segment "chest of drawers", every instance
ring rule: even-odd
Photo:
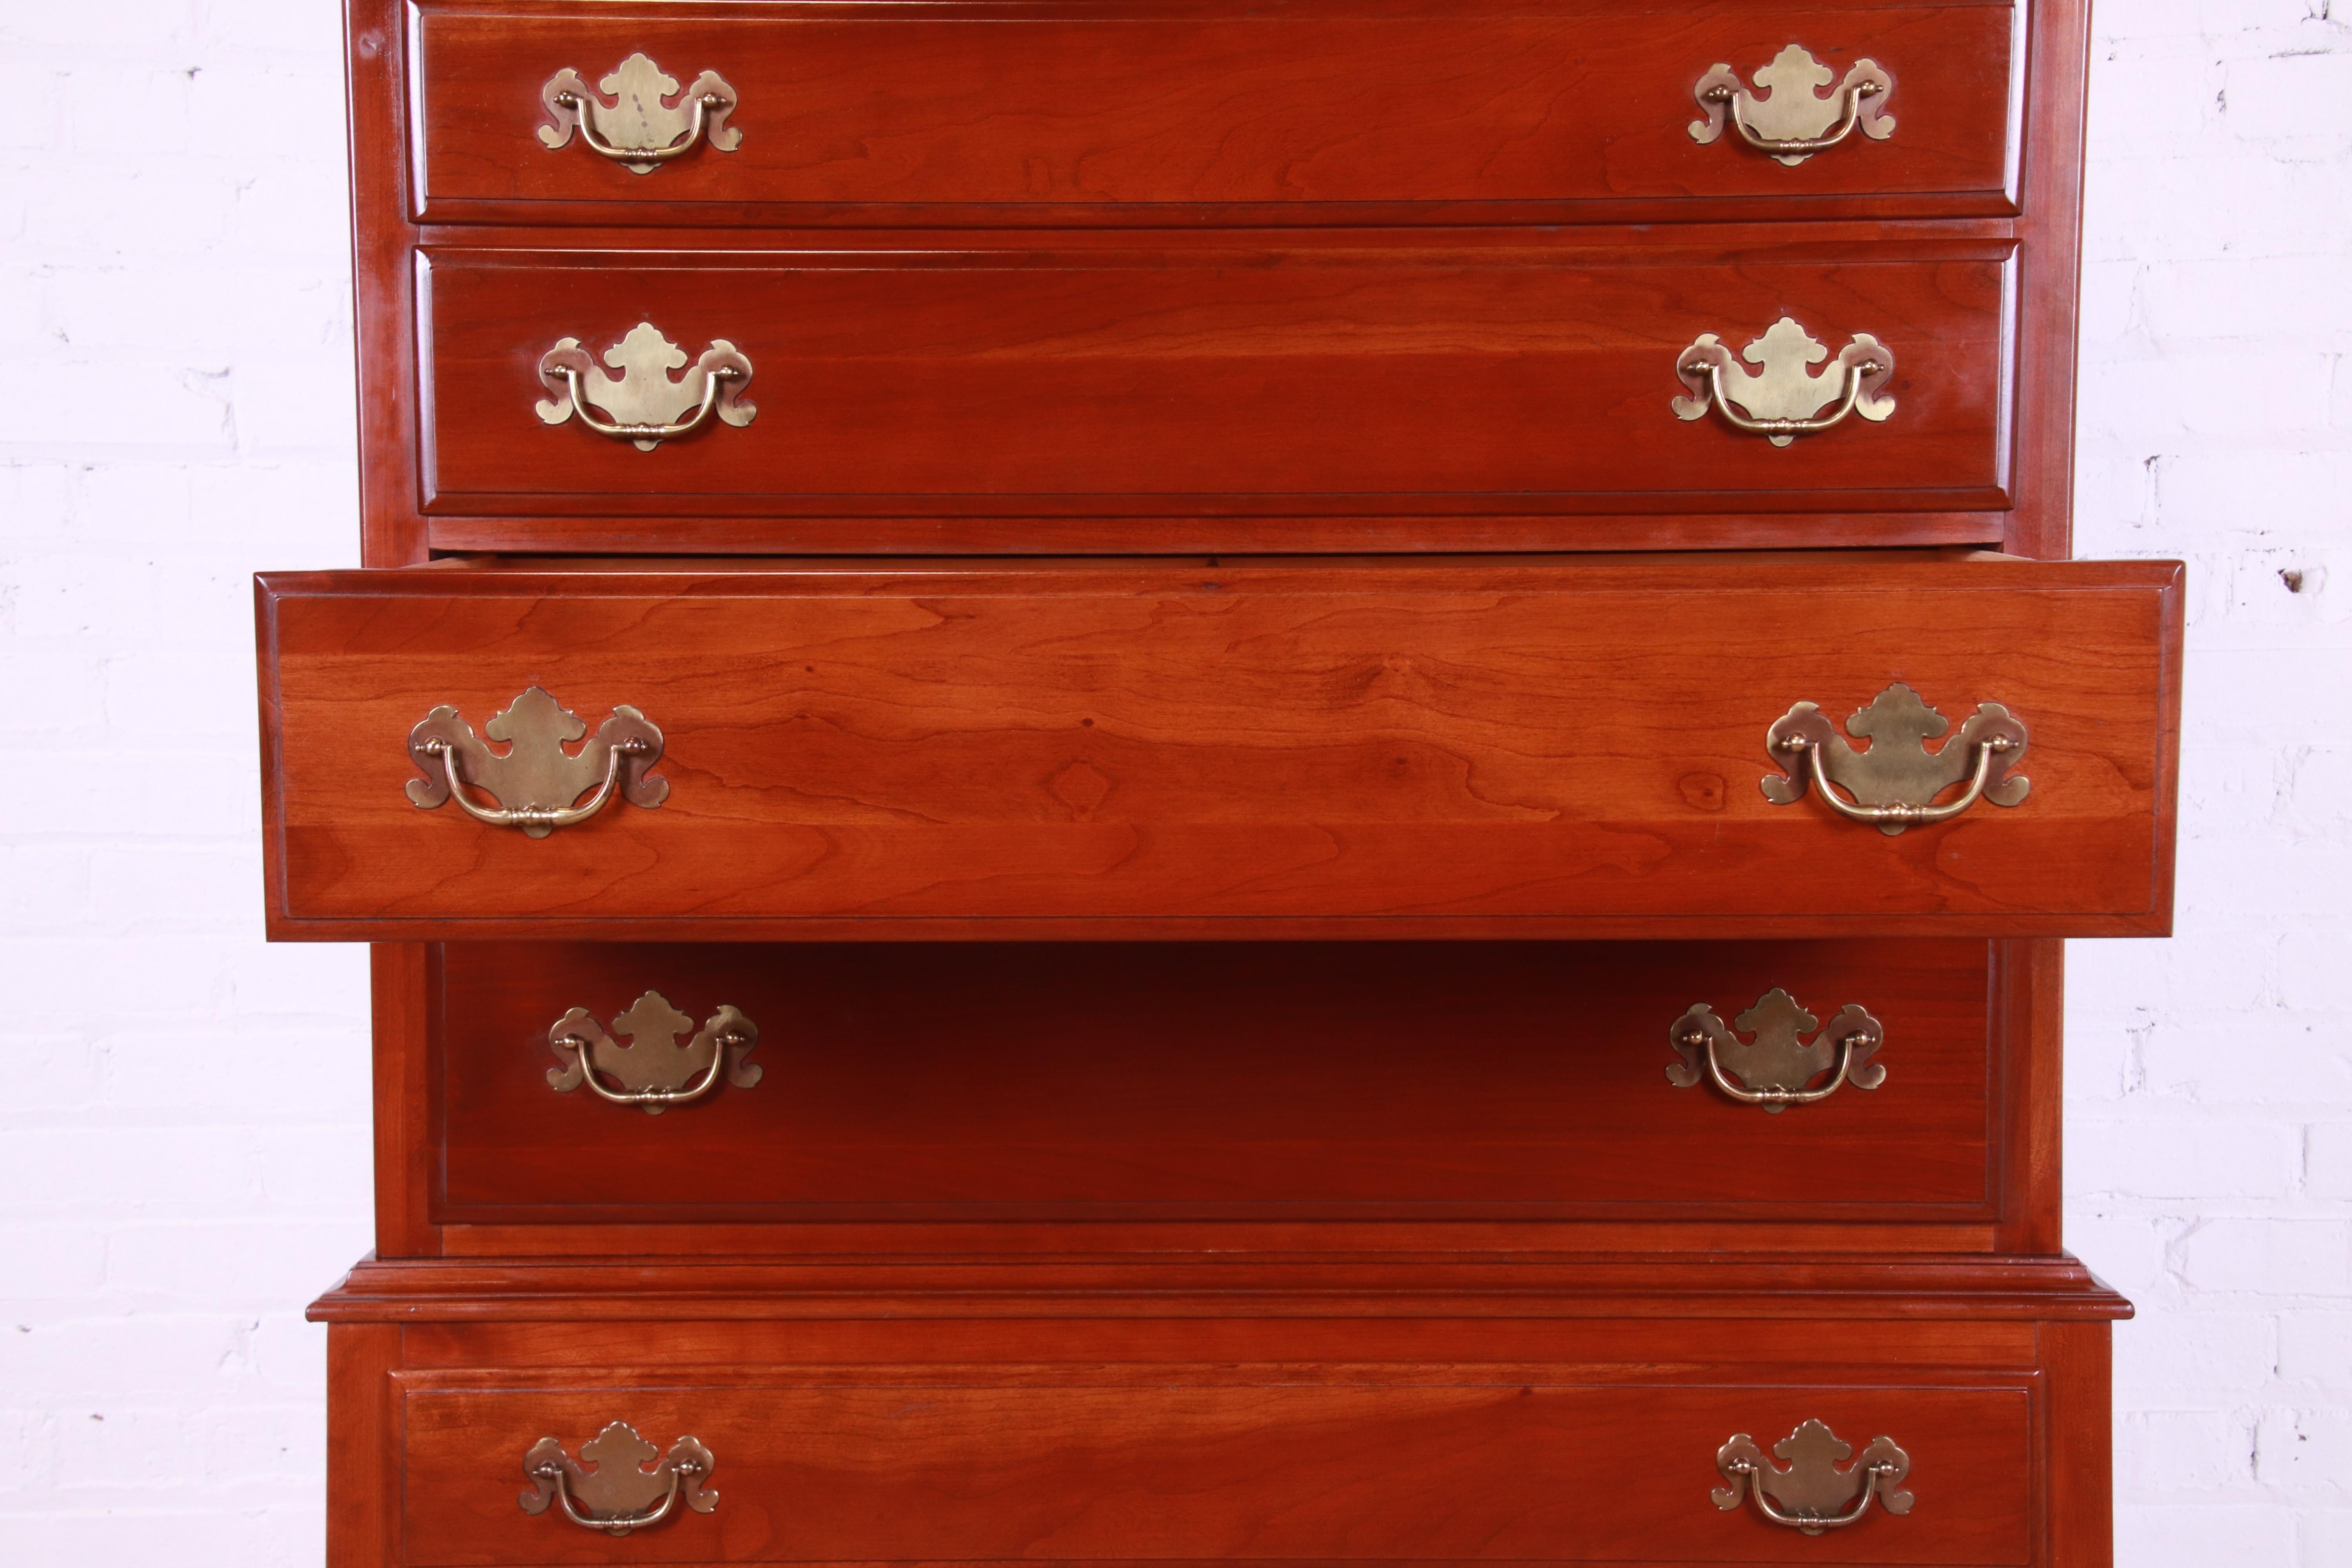
[[[2058,1215],[2061,939],[2169,929],[2182,605],[2177,564],[2066,561],[2084,8],[2073,0],[1799,0],[1783,12],[1706,0],[352,0],[350,21],[365,565],[257,580],[269,934],[373,943],[378,1247],[313,1310],[330,1327],[330,1560],[338,1567],[731,1563],[1885,1563],[2087,1568],[2108,1562],[2107,1323],[2129,1310],[2063,1251]]]

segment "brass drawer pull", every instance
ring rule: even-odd
[[[2008,772],[2021,761],[2028,743],[2027,729],[2001,703],[1985,702],[1937,752],[1927,752],[1924,741],[1944,734],[1950,723],[1906,685],[1896,682],[1846,721],[1846,731],[1872,742],[1866,752],[1853,749],[1813,702],[1799,701],[1767,731],[1767,751],[1774,757],[1802,760],[1760,780],[1762,792],[1773,805],[1791,805],[1805,795],[1809,784],[1839,815],[1877,826],[1890,837],[1911,826],[1948,821],[1982,798],[2004,808],[2018,805],[2029,795],[2030,779]],[[1966,779],[1964,794],[1943,805],[1930,804],[1943,790]]]
[[[534,839],[596,815],[615,794],[642,808],[658,807],[669,793],[667,781],[648,772],[663,752],[663,733],[635,708],[622,704],[575,754],[564,752],[564,744],[586,736],[586,724],[535,684],[484,725],[488,740],[510,742],[505,755],[493,752],[452,706],[437,706],[411,731],[406,748],[422,777],[407,781],[405,793],[415,806],[431,810],[454,798],[467,814],[491,825],[520,826]],[[482,806],[472,797],[472,790],[482,790],[499,801],[496,808]]]
[[[1771,1463],[1747,1433],[1734,1435],[1718,1452],[1717,1468],[1729,1484],[1711,1493],[1717,1507],[1730,1512],[1750,1497],[1767,1520],[1813,1535],[1851,1525],[1864,1516],[1875,1497],[1889,1514],[1907,1515],[1915,1501],[1912,1492],[1897,1489],[1912,1466],[1910,1457],[1888,1436],[1874,1437],[1853,1466],[1842,1471],[1837,1464],[1853,1454],[1852,1445],[1838,1439],[1825,1424],[1811,1418],[1772,1448],[1775,1456],[1790,1462],[1786,1469]]]
[[[1805,369],[1828,358],[1828,351],[1793,319],[1783,316],[1739,356],[1761,368],[1753,375],[1741,369],[1729,349],[1713,333],[1703,334],[1677,356],[1676,372],[1689,395],[1672,399],[1673,411],[1685,421],[1701,420],[1712,405],[1737,429],[1767,436],[1773,446],[1786,447],[1797,435],[1828,430],[1853,414],[1871,422],[1883,422],[1895,411],[1895,400],[1882,390],[1895,363],[1891,352],[1870,333],[1856,334],[1826,372],[1816,377]]]
[[[1869,58],[1856,60],[1831,97],[1820,97],[1818,89],[1829,86],[1836,75],[1793,42],[1754,75],[1757,95],[1726,63],[1718,63],[1696,82],[1694,95],[1706,118],[1688,124],[1689,135],[1701,145],[1718,139],[1727,117],[1743,142],[1791,167],[1845,140],[1857,129],[1869,139],[1885,140],[1895,130],[1895,120],[1883,111],[1893,84],[1887,73]]]
[[[764,1068],[744,1060],[758,1043],[759,1030],[737,1007],[723,1005],[683,1047],[677,1040],[694,1023],[658,993],[650,990],[613,1020],[611,1034],[585,1009],[573,1007],[551,1027],[548,1042],[564,1067],[547,1069],[547,1080],[557,1092],[569,1092],[585,1084],[597,1097],[614,1104],[642,1108],[649,1114],[701,1099],[715,1087],[723,1070],[730,1085],[748,1090],[760,1081]],[[624,1087],[617,1090],[606,1087],[601,1078],[609,1076]],[[612,1037],[616,1033],[631,1042],[624,1047]]]
[[[580,1458],[594,1467],[587,1469],[567,1454],[559,1439],[550,1436],[540,1439],[524,1457],[524,1470],[534,1488],[519,1495],[520,1505],[528,1514],[543,1514],[551,1501],[560,1503],[564,1516],[580,1526],[619,1537],[664,1521],[682,1497],[689,1510],[708,1514],[716,1508],[719,1495],[703,1486],[716,1461],[709,1449],[693,1436],[681,1436],[665,1456],[625,1422],[614,1421],[581,1449]],[[645,1464],[659,1459],[650,1472]]]
[[[575,132],[592,153],[622,163],[635,174],[647,174],[705,141],[716,152],[731,153],[740,145],[742,132],[726,122],[739,103],[735,89],[713,71],[703,71],[679,97],[677,83],[644,53],[633,53],[598,85],[614,101],[610,103],[590,91],[580,73],[567,67],[542,85],[541,99],[552,123],[540,126],[537,136],[551,152],[568,145]]]
[[[1694,1005],[1669,1029],[1669,1040],[1684,1059],[1664,1069],[1673,1087],[1685,1089],[1708,1080],[1727,1098],[1776,1114],[1790,1106],[1819,1103],[1850,1082],[1857,1089],[1873,1090],[1885,1080],[1886,1068],[1872,1058],[1884,1042],[1883,1026],[1864,1008],[1849,1003],[1810,1043],[1801,1037],[1819,1022],[1784,990],[1775,988],[1727,1026],[1709,1005]],[[1805,1087],[1833,1065],[1833,1077],[1818,1089]],[[1752,1034],[1753,1041],[1742,1041],[1734,1029]]]
[[[720,422],[739,427],[750,425],[758,410],[740,397],[753,373],[751,362],[726,339],[715,339],[679,380],[672,380],[669,372],[689,365],[686,353],[649,322],[641,322],[604,354],[604,363],[622,373],[617,378],[604,373],[576,338],[563,338],[541,357],[537,375],[550,397],[534,405],[538,416],[552,426],[574,418],[599,435],[630,441],[645,452],[699,428],[715,412]]]

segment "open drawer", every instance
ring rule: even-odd
[[[1648,557],[1575,562],[693,566],[652,569],[436,567],[265,576],[258,581],[269,925],[273,936],[346,940],[1255,936],[2024,936],[2163,933],[2169,922],[2181,607],[2177,563],[2032,563],[1987,556],[1875,562]]]

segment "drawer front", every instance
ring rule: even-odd
[[[1737,944],[1355,943],[932,944],[761,946],[451,943],[441,957],[438,1219],[446,1223],[597,1225],[747,1221],[1413,1220],[1451,1218],[1983,1223],[1997,1217],[1988,944],[1963,942]],[[742,1072],[704,1087],[688,1034],[730,1005],[757,1031]],[[1717,1052],[1727,1089],[1691,1072],[1669,1035],[1695,1002],[1743,1026]],[[580,1047],[551,1046],[576,1008],[607,1035],[594,1087],[568,1071]],[[1786,1079],[1827,1095],[1776,1112],[1736,1098]],[[1882,1039],[1838,1080],[1853,1005]],[[629,1092],[648,1087],[693,1096],[652,1114],[594,1091]],[[1769,1056],[1801,1040],[1816,1049],[1793,1069]],[[680,1190],[682,1161],[712,1178]],[[631,1073],[625,1052],[667,1068]]]
[[[1752,563],[1670,561],[1634,564],[1045,567],[551,573],[444,568],[290,575],[261,580],[268,868],[276,934],[328,938],[1009,936],[1218,930],[1227,934],[1736,936],[2124,934],[2164,930],[2169,916],[2179,568],[2168,563]],[[1805,763],[1767,744],[1811,702],[1837,721],[1870,703],[1892,758],[1917,772],[1969,769],[1893,731],[1938,723],[1917,701],[1981,727],[1993,703],[2030,731],[2027,796],[1892,835],[1838,815],[1811,789],[1784,805],[1766,797]],[[530,805],[541,773],[600,811],[541,838],[433,804],[454,767],[474,810]],[[598,796],[593,757],[557,760],[557,740],[657,734],[659,758]],[[424,750],[462,731],[468,762]],[[511,737],[526,760],[494,759]]]
[[[1790,238],[1755,231],[1753,252],[1661,231],[1618,245],[1461,236],[1402,243],[1289,238],[1246,251],[1225,240],[1109,239],[1080,245],[774,253],[433,251],[424,275],[426,510],[442,516],[992,516],[1384,514],[1981,512],[2007,506],[2004,342],[2012,248],[2003,240]],[[1889,362],[1860,412],[1784,447],[1710,410],[1690,418],[1685,366],[1711,339],[1831,418],[1863,345]],[[692,418],[700,360],[725,343],[750,374],[730,395],[746,405],[647,450],[563,413],[541,371],[555,352],[626,370],[588,406],[608,426],[655,402],[674,423]],[[1784,406],[1756,390],[1749,413]]]
[[[405,1562],[414,1565],[1014,1561],[1461,1561],[2023,1564],[2031,1561],[2036,1381],[2032,1375],[1948,1373],[1773,1377],[1720,1367],[1706,1378],[1617,1366],[699,1369],[686,1374],[614,1367],[563,1374],[448,1374],[406,1378],[400,1403]],[[1719,1450],[1742,1433],[1768,1451],[1809,1422],[1853,1458],[1883,1436],[1907,1460],[1908,1512],[1874,1506],[1851,1527],[1815,1536],[1767,1521],[1750,1502],[1717,1507]],[[599,1453],[667,1455],[682,1436],[698,1443],[716,1502],[618,1538],[517,1504],[528,1451],[551,1437],[572,1458],[616,1421],[627,1424]],[[688,1339],[648,1326],[649,1356]],[[1832,1495],[1818,1461],[1795,1460]]]
[[[1421,204],[1505,220],[1596,204],[1687,217],[1772,202],[1863,198],[1867,211],[2010,211],[2013,101],[2022,63],[2011,5],[1813,1],[1769,10],[1736,3],[1642,5],[1588,0],[1538,6],[1303,0],[1270,8],[1222,0],[1189,5],[795,5],[532,6],[426,0],[415,27],[417,187],[425,221],[528,217],[552,204],[603,204],[649,221],[730,223],[773,204],[770,221],[1167,221],[1169,216],[1345,221],[1368,205]],[[1733,125],[1700,142],[1700,80],[1727,64],[1755,98],[1811,93],[1842,123],[1848,74],[1865,58],[1882,68],[1885,137],[1862,131],[1790,165],[1740,141]],[[715,136],[697,135],[688,98],[707,71],[731,102]],[[590,133],[573,133],[545,98],[562,72],[574,72]],[[646,104],[635,142],[597,131],[597,105]],[[597,152],[592,138],[613,147],[687,144],[659,167]],[[1811,71],[1771,64],[1791,44],[1813,56]],[[1757,72],[1792,80],[1766,95]]]

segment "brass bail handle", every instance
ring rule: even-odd
[[[1713,408],[1736,430],[1765,436],[1773,447],[1787,447],[1797,436],[1828,431],[1853,416],[1873,423],[1884,422],[1895,409],[1895,399],[1883,390],[1895,365],[1893,353],[1871,333],[1857,333],[1818,376],[1806,368],[1831,358],[1827,349],[1793,318],[1782,317],[1735,356],[1728,345],[1714,333],[1705,333],[1678,354],[1675,370],[1686,394],[1670,400],[1675,414],[1685,421],[1700,420]],[[1753,374],[1742,367],[1742,361],[1759,367]]]
[[[612,1021],[609,1030],[586,1008],[572,1007],[549,1031],[549,1047],[562,1066],[546,1070],[547,1081],[556,1092],[569,1092],[585,1085],[594,1096],[610,1103],[641,1109],[650,1115],[702,1099],[715,1089],[722,1074],[735,1089],[750,1089],[761,1080],[763,1067],[745,1061],[761,1038],[757,1026],[735,1005],[722,1005],[685,1044],[679,1042],[696,1024],[656,991],[648,991]],[[606,1076],[621,1084],[619,1089],[606,1086]],[[615,1035],[631,1042],[621,1047]]]
[[[534,839],[595,816],[616,796],[646,809],[658,807],[668,795],[667,781],[648,772],[663,752],[663,733],[635,708],[620,704],[591,737],[584,722],[535,685],[485,723],[488,741],[509,742],[505,753],[494,751],[453,706],[437,706],[410,731],[406,750],[420,776],[407,781],[406,795],[415,806],[430,810],[453,800],[467,815],[492,826],[519,827]],[[576,753],[565,751],[567,743],[585,741]],[[498,803],[485,805],[477,796],[487,794]]]
[[[1761,779],[1762,794],[1774,805],[1791,805],[1812,790],[1841,816],[1875,826],[1891,837],[1913,826],[1948,821],[1982,800],[2005,808],[2021,805],[2030,793],[2030,780],[2011,772],[2023,757],[2030,739],[2025,725],[2000,702],[1985,702],[1934,752],[1925,743],[1948,731],[1950,722],[1899,681],[1846,721],[1846,732],[1870,741],[1867,750],[1855,750],[1814,703],[1801,700],[1767,730],[1766,751],[1784,771]],[[1935,798],[1952,785],[1966,784],[1960,795],[1938,805]]]
[[[1886,140],[1895,129],[1895,120],[1884,110],[1894,83],[1887,72],[1870,58],[1857,59],[1841,80],[1802,47],[1792,43],[1755,73],[1753,89],[1725,63],[1718,63],[1698,79],[1693,94],[1705,117],[1686,128],[1695,142],[1703,145],[1718,140],[1727,121],[1744,143],[1790,167],[1846,141],[1857,131],[1870,140]],[[1826,98],[1818,89],[1838,83]]]
[[[1728,1485],[1715,1489],[1711,1498],[1718,1509],[1731,1512],[1749,1500],[1767,1521],[1811,1536],[1856,1524],[1871,1510],[1874,1500],[1892,1516],[1909,1513],[1915,1495],[1899,1488],[1911,1468],[1911,1458],[1887,1436],[1874,1438],[1853,1465],[1842,1470],[1838,1465],[1853,1454],[1852,1446],[1837,1438],[1826,1423],[1809,1418],[1771,1451],[1788,1466],[1773,1464],[1748,1434],[1735,1434],[1717,1453],[1717,1469]]]
[[[751,361],[730,340],[715,339],[694,359],[650,321],[641,321],[600,354],[592,354],[578,338],[562,338],[543,354],[537,368],[537,385],[545,395],[533,405],[537,416],[545,425],[557,426],[574,419],[599,436],[633,442],[640,451],[654,451],[664,442],[690,435],[716,417],[720,424],[739,427],[750,426],[758,409],[742,396],[754,371]]]
[[[740,373],[730,366],[718,366],[703,377],[703,394],[690,416],[682,420],[662,423],[606,421],[593,414],[582,393],[577,365],[564,364],[556,367],[563,378],[575,417],[590,429],[607,437],[656,443],[690,434],[706,421],[715,407],[722,386],[739,377]]]
[[[1811,780],[1823,799],[1838,813],[1853,820],[1898,827],[1946,821],[1964,812],[1982,796],[1994,758],[2012,748],[2016,742],[2000,734],[1990,735],[1975,743],[1976,765],[1964,794],[1948,803],[1934,805],[1898,802],[1885,805],[1862,806],[1846,802],[1832,786],[1826,769],[1823,748],[1814,739],[1800,734],[1788,737],[1781,743],[1783,750],[1809,758]]]
[[[576,1525],[617,1538],[669,1519],[681,1499],[691,1510],[709,1514],[718,1506],[719,1495],[703,1485],[716,1463],[709,1448],[692,1436],[683,1436],[664,1455],[625,1422],[614,1421],[579,1450],[583,1464],[572,1458],[557,1437],[542,1437],[527,1452],[522,1468],[533,1487],[519,1495],[521,1510],[536,1516],[556,1503],[563,1516]]]
[[[690,1465],[682,1464],[670,1469],[668,1489],[657,1505],[646,1511],[634,1514],[600,1516],[582,1512],[570,1492],[564,1469],[559,1465],[546,1465],[532,1472],[534,1476],[551,1480],[563,1515],[575,1524],[618,1537],[657,1523],[668,1516],[676,1501],[683,1480],[699,1472]]]
[[[1790,1107],[1817,1104],[1846,1087],[1874,1090],[1885,1081],[1886,1068],[1873,1058],[1884,1042],[1884,1026],[1863,1007],[1849,1003],[1810,1041],[1802,1037],[1819,1024],[1786,990],[1775,988],[1727,1026],[1709,1005],[1694,1005],[1670,1027],[1669,1041],[1682,1059],[1665,1068],[1669,1084],[1685,1089],[1707,1081],[1727,1099],[1777,1114]],[[1829,1081],[1816,1088],[1810,1086],[1825,1069],[1832,1072]]]
[[[714,71],[703,70],[681,94],[677,81],[643,52],[635,52],[598,83],[604,97],[592,91],[577,70],[566,68],[544,83],[540,96],[550,121],[538,128],[538,139],[551,152],[570,144],[575,133],[589,151],[644,176],[705,143],[719,153],[731,153],[740,144],[741,132],[726,122],[740,102],[735,89]]]
[[[642,742],[626,740],[609,748],[604,773],[593,795],[583,802],[562,807],[521,806],[513,808],[487,807],[474,802],[457,773],[457,747],[446,738],[433,736],[424,742],[425,752],[441,759],[447,794],[467,815],[496,826],[520,826],[541,837],[552,829],[583,821],[601,811],[610,797],[625,759],[644,752]]]
[[[596,1097],[614,1104],[644,1109],[654,1114],[666,1108],[689,1103],[705,1096],[717,1083],[723,1067],[723,1055],[715,1051],[706,1067],[688,1083],[677,1088],[656,1087],[633,1090],[615,1090],[606,1088],[593,1063],[581,1054],[590,1050],[593,1041],[581,1035],[564,1034],[551,1037],[551,1046],[559,1053],[581,1057],[583,1064],[581,1078]],[[751,1037],[730,1031],[718,1035],[716,1041],[722,1051],[751,1043]]]

